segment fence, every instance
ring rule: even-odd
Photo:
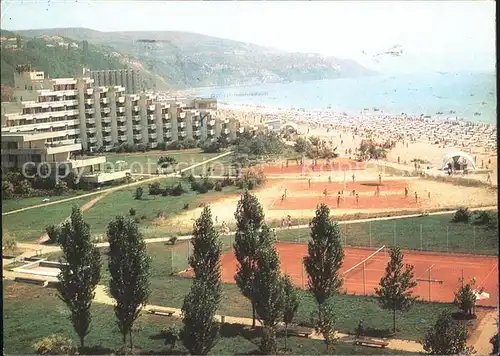
[[[343,223],[339,225],[341,232],[343,246],[361,247],[398,246],[404,249],[431,251],[493,255],[498,254],[498,230],[470,224],[456,223],[449,223],[450,217],[444,216],[429,222],[425,221],[426,217],[411,219],[389,220],[358,223]],[[278,241],[301,243],[307,243],[309,239],[310,229],[299,229],[281,230],[277,232]]]

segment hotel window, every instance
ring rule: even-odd
[[[18,143],[16,142],[7,142],[7,148],[10,149],[18,149]]]

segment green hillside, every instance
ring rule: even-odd
[[[1,55],[1,84],[7,86],[12,86],[14,83],[14,72],[17,64],[31,64],[33,69],[38,71],[42,71],[54,78],[63,77],[73,77],[81,74],[83,67],[94,69],[116,69],[127,68],[119,60],[109,56],[106,52],[102,51],[97,47],[92,45],[87,44],[83,41],[79,43],[79,48],[66,48],[44,39],[39,38],[27,40],[22,38],[22,50],[7,48],[2,48]]]

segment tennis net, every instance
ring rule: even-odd
[[[360,262],[346,270],[346,271],[341,275],[345,277],[346,275],[347,274],[353,271],[357,270],[358,267],[365,265],[372,261],[376,261],[374,257],[381,253],[385,253],[385,250],[386,246],[384,245],[378,249],[369,256]]]

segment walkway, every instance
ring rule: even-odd
[[[100,191],[93,192],[55,201],[42,204],[39,204],[19,209],[7,212],[2,213],[2,216],[10,215],[24,211],[33,209],[52,205],[88,197],[100,194],[113,192],[119,190],[146,183],[162,178],[175,177],[179,175],[175,173],[170,173],[165,175],[155,175],[151,178],[115,187]],[[230,151],[217,156],[193,165],[187,168],[180,170],[182,172],[189,170],[226,156],[233,153]]]

